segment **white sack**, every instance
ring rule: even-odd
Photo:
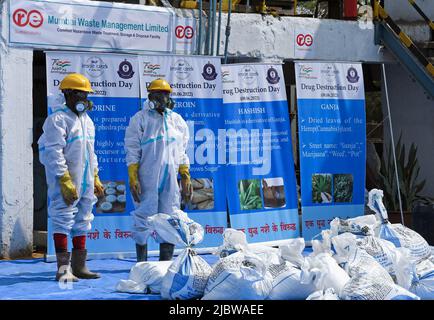
[[[321,253],[315,256],[311,256],[307,257],[305,263],[302,267],[301,280],[301,284],[313,284],[317,290],[324,290],[332,287],[338,294],[344,286],[350,279],[346,271],[340,267],[330,254],[326,253]]]
[[[146,293],[148,288],[150,289],[151,293],[160,294],[161,288],[163,278],[167,272],[170,265],[171,265],[172,261],[150,261],[148,262],[140,262],[133,266],[130,271],[128,280],[120,280],[116,287],[116,291],[131,293]]]
[[[366,215],[360,216],[354,218],[346,219],[335,218],[331,221],[330,225],[330,229],[333,237],[340,234],[348,232],[356,235],[365,236],[370,235],[374,235],[374,230],[377,223],[377,220],[374,215]]]
[[[238,252],[250,253],[255,254],[261,258],[266,264],[273,263],[280,264],[280,251],[276,248],[264,245],[258,244],[248,244],[245,232],[230,228],[227,228],[223,234],[223,244],[217,248],[215,254],[222,258],[232,254]]]
[[[369,193],[369,200],[368,205],[372,210],[376,212],[376,217],[381,223],[376,227],[375,234],[378,237],[392,242],[397,248],[402,247],[410,249],[411,261],[417,263],[423,260],[431,258],[431,249],[428,243],[416,232],[400,224],[390,224],[388,221],[388,216],[387,211],[382,201],[383,195],[383,190],[373,189]]]
[[[272,277],[268,272],[265,263],[256,255],[249,253],[238,252],[220,259],[214,266],[205,289],[205,294],[202,300],[263,300],[270,294],[272,287]]]
[[[324,253],[331,255],[335,254],[334,253],[332,249],[332,245],[331,240],[332,234],[330,229],[326,230],[322,230],[321,232],[312,238],[311,243],[313,251],[311,255],[314,256]]]
[[[173,261],[163,279],[161,290],[161,297],[165,299],[177,300],[175,299],[184,300],[202,298],[205,287],[212,269],[207,262],[197,255],[193,249],[187,248]]]
[[[345,285],[338,295],[345,300],[420,300],[417,296],[395,284],[388,273],[375,259],[364,250],[357,247],[351,247],[345,265],[345,269],[351,277],[349,281]],[[345,258],[340,256],[341,261]]]
[[[161,294],[164,299],[194,299],[202,297],[209,275],[212,270],[208,263],[199,256],[191,247],[202,241],[204,234],[204,230],[202,226],[189,218],[185,212],[178,210],[173,215],[157,214],[150,217],[147,220],[151,230],[153,230],[153,235],[157,242],[166,242],[185,247],[185,249],[172,263],[163,279],[161,290]]]
[[[411,270],[412,265],[409,259],[397,248],[390,242],[386,240],[371,236],[362,237],[358,238],[354,235],[349,233],[344,233],[333,238],[332,241],[334,247],[337,253],[336,259],[339,261],[343,255],[345,263],[348,258],[347,256],[351,250],[355,246],[363,250],[377,261],[389,274],[392,277],[393,281],[406,289],[409,289],[413,276]]]
[[[416,264],[416,279],[414,279],[409,290],[417,295],[422,299],[427,300],[434,300],[434,264],[428,259]]]
[[[305,258],[302,253],[304,251],[305,247],[305,242],[304,238],[297,238],[293,239],[289,239],[288,243],[284,245],[279,246],[280,254],[281,258],[291,263],[300,268],[304,264]]]
[[[267,299],[270,300],[303,300],[307,298],[311,293],[315,291],[315,287],[313,283],[307,284],[301,284],[301,270],[294,265],[287,261],[283,261],[279,264],[272,264],[268,266],[267,271],[271,274],[272,278],[272,289]]]
[[[171,215],[161,213],[153,215],[147,218],[147,223],[154,239],[158,242],[164,242],[173,244],[179,246],[193,246],[199,243],[203,240],[204,232],[203,227],[199,224],[190,219],[186,213],[180,210],[177,210]]]

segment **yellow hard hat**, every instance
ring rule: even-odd
[[[147,89],[149,91],[166,91],[170,93],[172,92],[172,89],[170,85],[165,79],[159,78],[154,80],[149,84],[149,85]]]
[[[81,74],[77,73],[73,73],[69,74],[61,81],[60,86],[60,90],[68,89],[77,90],[88,92],[94,92],[91,87],[91,84],[88,78]]]

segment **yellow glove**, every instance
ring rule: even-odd
[[[193,194],[193,188],[191,183],[191,179],[189,171],[189,166],[184,164],[179,166],[179,173],[181,176],[181,196],[185,203],[190,202]]]
[[[141,190],[140,183],[138,178],[138,174],[139,164],[135,163],[128,166],[129,185],[133,197],[136,202],[140,202],[139,195],[141,194]]]
[[[65,202],[68,206],[73,204],[78,198],[78,196],[76,188],[72,181],[72,179],[69,173],[69,171],[66,171],[64,175],[61,177],[59,181],[62,195]]]
[[[95,169],[94,176],[94,193],[97,197],[101,197],[104,196],[104,187],[98,175],[97,169],[96,171]]]

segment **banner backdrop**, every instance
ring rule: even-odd
[[[87,247],[90,253],[106,253],[110,254],[135,251],[134,243],[131,237],[132,220],[129,214],[133,207],[128,186],[128,176],[125,161],[124,140],[125,130],[131,116],[139,110],[139,83],[138,64],[136,56],[106,54],[95,54],[56,52],[46,52],[48,107],[48,113],[51,114],[51,108],[62,102],[63,95],[59,90],[60,81],[70,72],[79,72],[88,77],[95,92],[88,97],[94,104],[93,110],[88,113],[95,125],[95,151],[98,158],[100,178],[105,187],[105,195],[99,199],[93,210],[95,218],[92,224],[92,230],[87,233]],[[48,224],[48,256],[55,254],[51,232],[50,218]]]
[[[190,140],[188,150],[188,154],[191,166],[190,171],[194,190],[192,203],[183,204],[183,209],[188,213],[189,217],[202,225],[205,231],[204,241],[197,247],[214,247],[222,244],[222,234],[227,225],[227,218],[225,184],[225,168],[220,159],[225,159],[225,150],[218,149],[218,135],[224,127],[222,108],[222,95],[220,65],[220,58],[213,57],[161,56],[139,56],[141,94],[143,102],[147,96],[147,87],[152,80],[161,77],[166,79],[171,85],[173,89],[172,97],[176,101],[174,111],[180,114],[188,124],[190,133]]]
[[[366,156],[365,152],[366,144],[364,85],[362,68],[360,63],[337,63],[297,62],[295,65],[298,111],[301,189],[302,203],[303,236],[307,241],[325,229],[330,228],[330,222],[334,217],[349,218],[364,214],[365,168]]]
[[[252,64],[240,65],[222,65],[223,96],[226,138],[221,141],[221,150],[227,150],[228,155],[226,173],[226,186],[228,203],[230,215],[231,227],[244,231],[249,242],[268,242],[297,237],[300,235],[298,219],[298,210],[294,167],[288,109],[284,79],[281,65]]]
[[[13,45],[63,49],[67,47],[81,50],[85,48],[102,50],[143,51],[172,52],[173,44],[173,24],[174,14],[167,9],[153,6],[115,4],[106,2],[69,0],[71,1],[10,0],[9,5],[10,10],[9,15],[9,43]]]

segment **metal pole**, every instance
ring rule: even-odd
[[[382,71],[384,80],[386,99],[386,101],[388,112],[389,121],[390,133],[392,144],[393,160],[394,158],[395,173],[397,185],[398,197],[399,205],[401,216],[401,221],[404,226],[405,226],[404,218],[403,213],[401,196],[400,191],[399,175],[398,174],[396,155],[392,124],[392,119],[390,109],[387,81],[385,69],[385,65],[383,63],[382,66]]]
[[[294,11],[293,15],[296,16],[297,14],[297,0],[294,0]]]
[[[205,54],[208,55],[209,55],[210,50],[211,30],[212,11],[212,0],[209,0],[209,7],[207,20],[208,24],[207,29],[207,35],[205,49]]]
[[[201,55],[201,49],[202,31],[202,0],[199,0],[199,29],[197,50],[198,50],[198,55]]]
[[[211,35],[211,55],[214,55],[215,33],[216,17],[216,13],[217,9],[216,6],[217,0],[212,0],[213,8],[213,13]]]
[[[230,33],[230,28],[231,30],[230,24],[231,8],[232,4],[232,0],[229,0],[228,17],[228,19],[225,34],[226,37],[225,42],[225,47],[224,60],[224,64],[228,63],[227,62],[227,56],[228,44]]]
[[[220,55],[219,51],[220,47],[220,38],[221,20],[222,8],[222,4],[223,0],[219,0],[219,14],[218,25],[218,29],[216,51],[216,55],[218,56]]]

